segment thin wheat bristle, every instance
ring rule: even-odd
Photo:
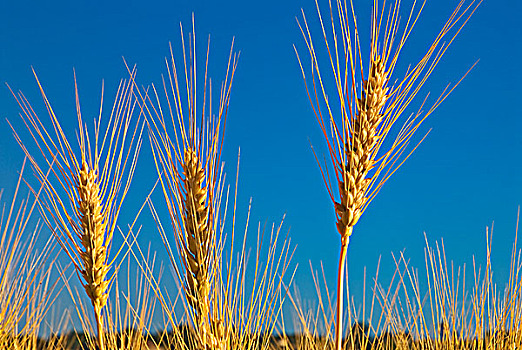
[[[337,229],[342,236],[349,235],[352,227],[356,224],[362,214],[361,210],[366,200],[366,193],[372,179],[368,177],[368,172],[374,168],[376,162],[374,149],[379,139],[378,128],[384,117],[382,111],[387,99],[388,89],[386,85],[388,78],[382,58],[372,59],[369,75],[365,82],[361,96],[357,101],[357,115],[354,120],[348,143],[345,147],[346,159],[344,165],[340,164],[343,177],[339,182],[341,203],[336,203],[337,223]]]
[[[78,205],[77,210],[81,225],[81,243],[84,250],[80,252],[80,256],[84,263],[84,269],[80,272],[85,280],[84,287],[94,307],[100,309],[106,305],[108,295],[107,293],[109,282],[106,278],[110,267],[106,264],[107,249],[104,241],[106,225],[103,218],[102,211],[102,203],[100,197],[100,189],[97,180],[97,175],[94,169],[90,170],[86,163],[83,163],[78,176]]]

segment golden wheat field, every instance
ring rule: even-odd
[[[472,237],[483,249],[461,263],[453,259],[444,245],[451,237],[435,241],[425,232],[421,263],[404,250],[377,259],[375,274],[352,273],[361,263],[353,249],[379,250],[380,241],[393,240],[408,248],[408,236],[390,231],[375,233],[373,246],[360,247],[370,221],[387,221],[376,214],[397,208],[407,195],[429,196],[438,179],[399,182],[404,167],[431,153],[421,151],[426,144],[463,164],[469,157],[456,140],[437,145],[426,125],[459,90],[468,90],[458,102],[463,111],[472,110],[464,96],[479,96],[486,87],[465,83],[481,67],[465,40],[491,41],[487,38],[476,39],[468,28],[486,5],[479,0],[448,1],[431,8],[428,1],[374,0],[312,0],[293,9],[295,18],[283,16],[254,25],[268,32],[279,19],[293,24],[292,41],[282,50],[293,57],[293,72],[275,57],[278,81],[270,82],[265,97],[256,89],[271,72],[268,55],[259,62],[244,39],[208,35],[212,24],[223,30],[227,21],[200,21],[197,10],[177,27],[176,37],[153,39],[129,19],[124,27],[99,28],[117,46],[125,42],[126,31],[137,42],[161,41],[168,48],[166,58],[150,58],[161,78],[154,83],[142,78],[137,65],[126,56],[118,69],[120,81],[114,86],[104,83],[92,94],[82,86],[81,69],[85,62],[106,59],[101,51],[86,57],[73,72],[73,85],[64,87],[30,64],[32,93],[14,79],[5,88],[18,113],[8,114],[5,125],[16,148],[3,147],[4,158],[20,156],[18,168],[5,170],[0,226],[0,349],[220,349],[372,349],[522,349],[522,261],[517,239],[518,219],[506,245],[511,256],[496,258],[492,224]],[[293,223],[294,211],[274,222],[258,220],[254,200],[244,200],[242,187],[253,186],[248,177],[261,158],[249,160],[251,152],[230,151],[229,139],[253,142],[263,137],[256,150],[274,150],[261,174],[274,188],[267,192],[276,207],[290,201],[273,197],[286,194],[277,181],[291,175],[304,199],[316,187],[324,194],[327,224],[317,231],[313,223]],[[299,158],[302,168],[288,166],[295,144],[285,149],[273,135],[289,125],[238,113],[235,104],[247,99],[248,110],[282,116],[286,104],[300,118],[284,132],[300,133],[308,158]],[[487,96],[495,110],[510,104],[503,85],[517,85],[516,63],[498,58],[498,64],[514,71],[497,91],[490,89]],[[86,13],[62,19],[74,29],[76,21],[102,23],[103,8],[87,4]],[[150,9],[138,11],[136,2],[110,10],[122,19],[131,12],[160,19],[165,15]],[[201,16],[215,18],[237,10],[264,11],[263,3],[248,5],[243,3]],[[279,103],[273,91],[286,90],[290,81],[300,88],[298,98]],[[451,204],[434,204],[441,224],[452,226]],[[46,30],[28,15],[25,28],[45,42]],[[482,172],[506,171],[500,157],[481,164]],[[401,189],[394,202],[380,200],[392,182]],[[65,34],[73,51],[79,48],[73,29]],[[421,213],[404,211],[405,221],[423,220]],[[243,64],[260,79],[245,83]],[[467,141],[473,125],[452,134]],[[308,261],[300,251],[300,239],[311,247]],[[447,129],[458,129],[460,112],[450,110],[455,116]],[[473,178],[453,171],[451,183]],[[263,45],[260,32],[249,39],[255,46]],[[298,179],[313,168],[314,182]],[[487,184],[480,189],[483,202],[489,202]],[[444,66],[446,57],[463,45],[451,59],[451,67]],[[288,33],[272,31],[274,42]],[[477,243],[469,241],[459,248],[463,251]],[[500,261],[501,280],[493,274]],[[321,220],[318,211],[305,220]],[[58,28],[49,16],[47,28]],[[506,152],[487,143],[492,152]],[[516,53],[519,42],[508,42]],[[300,232],[306,224],[313,233]],[[440,158],[430,158],[432,168]]]

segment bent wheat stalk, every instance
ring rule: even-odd
[[[424,101],[416,113],[410,116],[396,134],[395,139],[387,144],[388,149],[381,153],[381,147],[405,110],[429,77],[449,46],[480,4],[474,0],[468,4],[463,0],[459,3],[422,58],[405,73],[404,77],[393,84],[389,85],[402,49],[422,11],[425,1],[418,7],[413,4],[403,26],[399,25],[401,0],[392,1],[387,8],[385,1],[373,0],[368,70],[365,74],[363,56],[353,3],[340,0],[330,1],[331,39],[329,38],[316,0],[317,11],[336,91],[336,98],[329,98],[327,83],[323,78],[311,33],[304,12],[302,23],[298,22],[310,56],[311,72],[307,74],[297,50],[295,49],[310,102],[326,141],[338,187],[331,184],[330,171],[318,161],[329,195],[334,205],[337,221],[336,225],[341,238],[341,250],[338,269],[335,344],[337,350],[342,347],[342,323],[344,288],[344,273],[348,244],[354,226],[383,185],[412,153],[402,156],[410,140],[426,117],[430,115],[458,84],[448,85],[431,107],[423,113]]]
[[[115,259],[121,251],[121,247],[113,259],[109,258],[112,240],[118,216],[132,179],[141,143],[141,134],[143,127],[139,128],[139,116],[133,127],[131,122],[136,103],[131,82],[135,74],[133,70],[130,81],[121,81],[108,122],[102,129],[103,87],[99,118],[95,120],[94,138],[89,138],[88,130],[82,119],[78,91],[75,78],[76,107],[79,131],[78,135],[79,149],[75,150],[71,145],[55,114],[40,82],[33,70],[38,85],[52,123],[51,133],[34,111],[26,97],[19,91],[17,95],[11,90],[22,111],[20,114],[42,157],[36,157],[35,152],[29,150],[24,142],[10,123],[16,139],[30,161],[37,179],[43,188],[43,192],[38,201],[43,218],[62,248],[72,261],[78,276],[93,306],[98,336],[98,346],[100,350],[105,350],[103,316],[102,311],[106,305],[111,285],[116,273]]]

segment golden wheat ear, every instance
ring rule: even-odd
[[[26,97],[20,91],[16,94],[11,90],[21,109],[20,115],[35,144],[32,151],[27,141],[23,141],[11,124],[16,139],[30,161],[37,179],[44,189],[38,203],[44,220],[63,250],[69,257],[74,265],[77,274],[93,306],[98,332],[98,345],[101,350],[105,350],[103,318],[102,310],[106,304],[111,284],[115,277],[114,262],[121,249],[121,247],[113,258],[109,258],[113,235],[121,208],[128,191],[134,173],[141,144],[141,137],[144,123],[140,128],[141,111],[137,110],[132,81],[135,74],[133,70],[130,79],[121,81],[107,123],[102,123],[103,101],[103,84],[99,116],[94,122],[94,131],[90,134],[82,119],[79,96],[75,78],[76,109],[78,121],[78,147],[73,147],[50,103],[36,74],[34,74],[50,119],[50,125],[39,118]]]
[[[419,18],[424,2],[418,6],[414,2],[405,21],[400,22],[401,0],[395,0],[388,4],[384,1],[374,0],[371,21],[370,54],[367,64],[363,61],[355,11],[352,1],[348,4],[337,0],[334,7],[330,1],[331,40],[324,25],[319,6],[316,0],[317,8],[326,51],[329,57],[328,68],[332,70],[336,94],[328,95],[329,87],[324,84],[320,69],[323,65],[319,61],[304,12],[302,24],[298,21],[311,60],[311,73],[306,72],[296,48],[295,49],[311,105],[325,138],[332,163],[330,169],[318,161],[324,181],[335,209],[337,229],[341,237],[341,253],[338,270],[336,348],[340,350],[342,339],[342,316],[345,261],[349,239],[354,226],[383,185],[413,151],[403,157],[407,145],[422,123],[458,84],[447,87],[429,110],[422,114],[423,106],[405,122],[392,141],[388,139],[399,119],[427,80],[453,40],[480,4],[480,1],[460,2],[429,47],[425,55],[392,86],[388,84],[394,76],[396,65],[403,47]],[[331,184],[330,173],[335,174],[335,183]],[[385,143],[388,149],[380,150]]]

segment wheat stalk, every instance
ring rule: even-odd
[[[167,342],[171,348],[208,349],[270,349],[270,337],[274,332],[286,293],[283,277],[287,274],[293,253],[287,236],[280,246],[282,225],[272,227],[269,240],[264,239],[264,228],[258,227],[258,240],[253,264],[247,271],[248,249],[246,245],[250,207],[243,237],[236,237],[236,211],[239,169],[238,159],[232,221],[225,225],[230,193],[224,191],[224,178],[221,152],[232,83],[237,66],[238,54],[234,54],[232,42],[226,74],[217,99],[213,93],[211,80],[207,75],[210,41],[208,47],[203,85],[198,78],[194,23],[193,19],[188,51],[185,46],[185,38],[181,27],[183,67],[178,71],[171,45],[171,57],[167,64],[168,78],[163,78],[163,100],[159,96],[154,85],[141,91],[140,98],[148,120],[151,146],[159,177],[159,181],[168,210],[179,257],[174,255],[169,233],[165,231],[153,201],[149,199],[149,206],[185,297],[183,301],[184,310],[194,329],[186,340],[180,330],[170,296],[161,291],[150,269],[145,266],[144,270],[174,331]],[[225,228],[230,226],[232,232],[225,232]],[[219,101],[215,112],[213,103]]]
[[[366,194],[372,180],[367,174],[376,166],[375,149],[379,140],[378,128],[383,120],[382,110],[388,97],[386,84],[388,79],[383,62],[379,56],[371,60],[368,78],[365,82],[361,97],[356,100],[356,104],[358,113],[353,123],[352,130],[348,139],[348,144],[344,145],[345,155],[344,162],[340,163],[342,177],[339,181],[340,202],[335,202],[335,208],[337,219],[337,229],[341,236],[341,254],[338,275],[338,282],[336,326],[336,339],[337,347],[341,348],[342,317],[344,290],[344,274],[347,250],[349,239],[355,225],[361,216],[364,203],[367,199]]]
[[[198,347],[209,349],[223,349],[225,345],[222,321],[217,312],[219,303],[212,291],[215,285],[219,252],[217,246],[220,218],[220,208],[223,189],[222,165],[220,160],[223,134],[230,97],[231,86],[237,65],[237,56],[231,47],[225,80],[222,84],[217,112],[213,110],[212,83],[207,74],[210,41],[207,48],[202,104],[197,103],[199,81],[196,66],[195,31],[193,20],[192,32],[189,36],[189,47],[186,51],[183,30],[181,25],[184,82],[178,75],[178,69],[171,46],[171,63],[167,63],[168,73],[168,82],[163,79],[165,95],[168,105],[168,118],[165,117],[156,88],[152,85],[154,104],[146,89],[141,93],[142,107],[147,112],[152,151],[166,203],[169,210],[179,255],[183,266],[181,271],[176,267],[175,258],[171,254],[171,261],[183,286],[189,313],[198,337]],[[167,251],[172,254],[167,237],[162,235]],[[180,85],[180,80],[186,84],[186,92]],[[166,119],[171,121],[173,132],[170,126]],[[171,324],[176,324],[171,317]]]
[[[331,35],[333,39],[329,38],[316,0],[318,15],[338,99],[328,98],[326,82],[322,78],[319,62],[306,18],[303,11],[303,25],[298,22],[310,56],[312,85],[310,87],[300,56],[296,51],[309,99],[326,141],[337,182],[336,189],[331,183],[329,168],[318,161],[329,194],[334,205],[337,221],[337,229],[341,237],[341,252],[339,261],[337,285],[337,308],[335,338],[336,349],[340,349],[342,341],[342,321],[344,290],[344,274],[347,249],[354,226],[383,185],[412,153],[402,156],[410,140],[422,123],[438,106],[458,84],[448,85],[433,105],[423,114],[424,103],[403,125],[386,151],[380,152],[381,147],[402,114],[427,80],[453,40],[480,4],[474,0],[465,7],[465,0],[460,2],[430,46],[425,55],[392,86],[388,86],[403,47],[420,15],[425,1],[418,8],[413,4],[404,25],[400,26],[400,0],[393,1],[386,12],[386,1],[380,8],[380,0],[374,0],[372,12],[369,64],[368,74],[364,74],[361,46],[353,2],[337,0],[334,6],[330,0]],[[448,42],[442,40],[449,36]]]
[[[121,263],[126,265],[127,274],[119,274],[114,279],[114,285],[111,289],[111,298],[108,298],[104,310],[104,330],[106,334],[104,341],[106,349],[116,350],[141,349],[149,348],[146,344],[148,339],[151,339],[151,343],[156,344],[150,332],[155,306],[155,298],[149,294],[152,290],[145,274],[140,274],[142,268],[137,266],[136,274],[132,274],[133,267],[131,263],[136,256],[133,248]],[[62,274],[62,279],[77,310],[81,324],[80,330],[76,328],[73,332],[82,337],[87,349],[99,349],[99,343],[88,320],[89,311],[78,292],[74,291],[68,277]],[[155,256],[151,256],[150,247],[143,257],[145,264],[155,271]],[[134,247],[139,232],[132,232],[128,235]],[[123,291],[122,285],[126,285],[126,292]]]
[[[40,197],[38,203],[44,220],[63,250],[68,255],[93,306],[98,335],[98,346],[100,350],[105,350],[105,332],[102,312],[107,302],[108,295],[118,267],[115,261],[123,247],[119,248],[113,259],[109,258],[112,239],[118,216],[132,180],[141,143],[141,134],[143,127],[139,128],[139,117],[133,128],[131,121],[136,103],[133,92],[133,70],[130,81],[121,81],[108,122],[102,130],[103,86],[99,119],[95,120],[94,138],[90,139],[87,127],[82,120],[78,91],[75,78],[75,93],[79,132],[78,134],[79,152],[74,150],[61,126],[58,118],[54,112],[41,84],[33,70],[39,88],[51,120],[53,133],[48,131],[24,95],[20,91],[17,95],[11,90],[22,111],[21,117],[43,158],[40,162],[27,147],[11,124],[16,139],[30,161],[37,179],[43,188],[43,193]]]

